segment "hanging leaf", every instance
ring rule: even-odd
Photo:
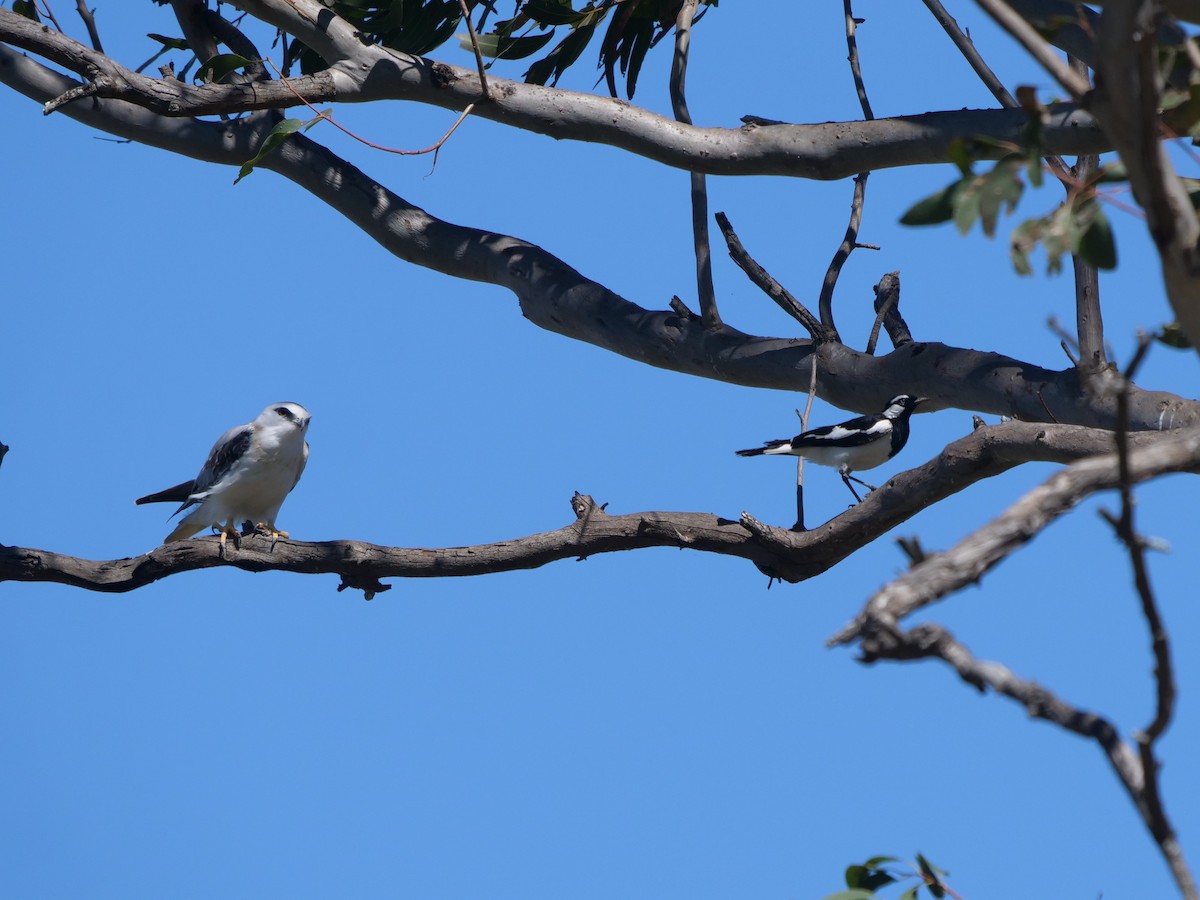
[[[917,226],[939,224],[950,221],[953,216],[955,195],[969,179],[965,178],[956,181],[939,191],[919,201],[907,210],[899,220],[902,225]]]
[[[567,25],[575,25],[583,21],[591,10],[590,4],[582,11],[575,11],[568,0],[529,0],[521,8],[521,13],[540,24],[552,26]]]
[[[533,63],[524,75],[526,83],[555,85],[566,69],[576,61],[593,36],[596,26],[600,20],[598,16],[592,23],[581,26],[573,31],[544,58]]]
[[[265,138],[257,154],[250,160],[243,164],[233,184],[236,184],[253,171],[256,166],[293,134],[302,130],[306,131],[322,119],[322,116],[330,114],[327,109],[320,115],[308,121],[296,119],[285,119],[277,124]]]
[[[519,59],[527,57],[541,50],[554,36],[554,31],[548,31],[542,34],[512,37],[497,33],[493,33],[477,36],[480,52],[483,56],[495,59]],[[473,53],[472,43],[469,35],[461,35],[459,39],[461,47]]]

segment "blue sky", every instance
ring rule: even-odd
[[[966,898],[1172,896],[1166,869],[1098,749],[969,689],[938,664],[864,667],[822,643],[906,563],[890,535],[809,583],[773,586],[743,561],[663,548],[474,579],[404,580],[369,603],[330,577],[214,570],[185,574],[123,596],[9,582],[0,587],[0,846],[0,891],[16,898],[507,897],[820,897],[839,888],[843,866],[875,854],[927,854]],[[508,294],[399,263],[334,213],[267,171],[232,186],[235,173],[97,135],[4,89],[5,318],[0,335],[0,440],[13,448],[0,468],[0,542],[102,559],[139,555],[169,532],[165,508],[133,506],[133,498],[193,475],[214,438],[275,400],[297,400],[313,411],[311,464],[278,521],[300,540],[351,538],[401,546],[452,546],[515,537],[566,525],[572,491],[589,492],[612,511],[693,510],[791,523],[791,464],[734,457],[733,450],[794,431],[798,395],[718,384],[650,368],[531,327]],[[434,216],[528,238],[642,306],[662,309],[676,292],[694,306],[686,175],[603,147],[557,142],[470,119],[437,161],[376,154],[323,127],[310,133]],[[1085,504],[973,587],[929,612],[975,651],[1134,731],[1152,717],[1149,643],[1123,552],[1095,510],[1117,502],[1108,496]],[[884,249],[852,256],[836,292],[841,334],[861,347],[871,323],[871,284],[899,268],[905,314],[918,339],[989,349],[1055,368],[1066,362],[1045,319],[1073,320],[1070,279],[1013,274],[1002,239],[896,225],[908,205],[955,177],[943,167],[872,175],[861,239]],[[808,11],[778,0],[746,10],[725,3],[696,28],[688,87],[697,124],[734,126],[745,113],[802,122],[858,118],[838,7]],[[1179,714],[1161,745],[1168,809],[1194,864],[1200,851],[1200,667],[1186,650],[1200,640],[1194,585],[1194,481],[1174,476],[1139,490],[1139,525],[1173,548],[1152,558],[1152,575],[1174,640]],[[751,252],[800,297],[813,297],[846,223],[852,184],[710,178],[710,209],[726,211]],[[994,105],[933,21],[917,5],[859,3],[864,74],[877,116]],[[1107,336],[1118,359],[1128,359],[1137,333],[1171,318],[1140,221],[1113,209],[1122,267],[1102,280]],[[995,516],[1054,469],[1037,464],[975,486],[898,529],[942,549]],[[428,146],[454,119],[447,111],[396,105],[335,110],[339,119],[380,144]],[[716,278],[724,319],[749,333],[795,334],[792,324],[717,251]],[[107,48],[132,66],[151,55],[145,32],[176,33],[168,15],[150,4],[102,4],[97,14]],[[1057,90],[969,5],[954,10],[1006,82]],[[917,416],[908,448],[879,478],[923,462],[972,427],[969,410]],[[1196,357],[1156,348],[1143,370],[1142,385],[1195,395]],[[809,469],[809,520],[837,514],[848,498],[835,473]],[[636,101],[667,111],[665,45],[647,61]],[[1059,197],[1052,188],[1026,197],[1021,212],[1048,211]],[[591,88],[586,61],[563,86]],[[815,422],[845,417],[818,401]],[[450,46],[439,57],[469,64]]]

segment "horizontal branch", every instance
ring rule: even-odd
[[[1121,461],[1115,451],[1103,455],[1074,463],[1022,497],[1004,513],[945,552],[929,556],[873,595],[858,618],[828,641],[832,645],[850,643],[881,628],[892,629],[908,615],[972,583],[1062,515],[1095,492],[1121,487]],[[1193,428],[1130,447],[1128,462],[1130,483],[1138,483],[1165,473],[1200,470],[1200,428]]]
[[[125,101],[166,117],[201,116],[293,107],[305,100],[311,103],[407,100],[459,111],[476,102],[473,114],[520,129],[560,139],[607,144],[679,169],[715,175],[766,175],[833,180],[870,170],[946,162],[952,142],[973,139],[1020,143],[1028,120],[1024,111],[1002,109],[945,111],[861,122],[761,125],[726,128],[693,127],[616,99],[488,76],[493,99],[484,104],[477,72],[354,40],[351,48],[340,38],[337,62],[323,72],[287,81],[197,85],[140,75],[88,47],[6,9],[0,8],[0,41],[21,48],[71,70],[89,82],[91,96]],[[1073,105],[1051,105],[1041,135],[1048,152],[1060,154],[1098,153],[1109,149],[1109,143],[1088,114]],[[978,146],[981,157],[1002,152],[993,146]],[[41,102],[49,103],[66,94],[65,90]],[[247,8],[276,5],[244,3]]]
[[[1073,462],[1109,449],[1112,434],[1084,427],[1011,423],[978,429],[948,446],[931,461],[898,475],[856,505],[816,530],[801,532],[765,525],[745,513],[738,520],[707,513],[651,512],[609,515],[586,496],[576,495],[572,502],[577,520],[557,530],[489,544],[438,549],[389,547],[348,540],[310,543],[251,535],[243,538],[240,548],[227,547],[223,556],[216,537],[174,543],[133,558],[97,562],[32,548],[0,547],[0,581],[51,582],[105,592],[128,592],[177,573],[226,565],[245,570],[339,574],[345,585],[373,592],[383,589],[378,579],[401,577],[460,577],[536,568],[561,559],[582,559],[594,554],[660,547],[673,547],[742,558],[770,577],[796,583],[818,575],[924,509],[978,481],[1029,461]],[[1131,436],[1133,446],[1155,445],[1173,440],[1171,436],[1145,433]]]

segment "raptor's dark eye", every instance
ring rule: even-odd
[[[276,407],[275,412],[281,416],[288,419],[293,420],[295,419],[295,415],[286,407]]]

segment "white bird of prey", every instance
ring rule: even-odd
[[[252,422],[229,429],[215,443],[196,478],[138,499],[135,503],[182,502],[173,516],[194,507],[165,539],[164,544],[183,540],[208,527],[219,529],[222,552],[228,535],[238,538],[240,524],[247,521],[266,530],[273,537],[287,537],[287,532],[276,530],[275,521],[284,499],[298,482],[307,462],[309,450],[305,437],[311,416],[303,406],[289,401],[269,406]]]
[[[905,394],[893,398],[880,414],[858,417],[839,424],[821,427],[804,432],[790,439],[769,441],[763,447],[736,451],[739,456],[776,455],[801,456],[815,463],[836,468],[858,502],[862,501],[850,481],[856,482],[872,490],[876,489],[849,473],[879,466],[900,452],[909,438],[909,416],[922,400]]]

